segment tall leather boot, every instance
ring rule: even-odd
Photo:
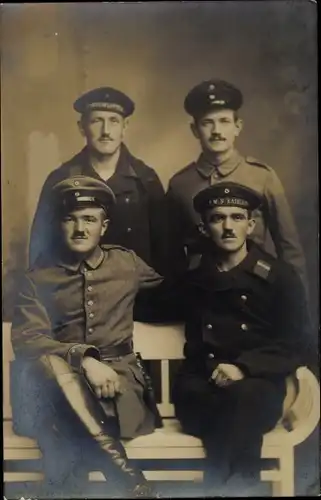
[[[78,418],[92,438],[106,457],[106,469],[113,473],[113,481],[125,487],[125,494],[128,493],[129,498],[155,498],[159,496],[154,493],[152,488],[140,470],[130,465],[126,452],[120,441],[110,434],[108,427],[108,420],[106,416],[89,385],[83,376],[73,371],[70,365],[61,358],[55,355],[45,356],[46,372],[50,371],[51,380],[54,380],[58,385],[74,416]]]

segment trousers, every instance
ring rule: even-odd
[[[185,432],[196,436],[202,439],[207,455],[207,463],[208,477],[216,478],[218,482],[224,481],[231,475],[238,472],[244,475],[248,474],[258,477],[260,470],[260,459],[263,435],[274,427],[282,414],[282,407],[286,389],[284,380],[273,381],[260,378],[246,378],[221,388],[210,382],[203,376],[196,373],[187,373],[182,371],[177,378],[173,391],[173,398],[176,414]]]

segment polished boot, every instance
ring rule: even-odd
[[[126,452],[120,441],[110,434],[108,427],[108,418],[97,400],[93,392],[84,377],[73,371],[69,364],[59,357],[54,355],[50,355],[45,357],[46,368],[57,383],[72,412],[81,422],[90,436],[95,442],[103,454],[106,458],[106,471],[113,474],[112,481],[116,483],[125,490],[122,494],[128,495],[129,498],[153,498],[157,497],[152,488],[140,470],[130,465]],[[114,405],[112,400],[109,402]]]

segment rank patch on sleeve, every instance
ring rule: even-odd
[[[269,275],[271,269],[271,265],[268,263],[262,260],[258,260],[253,270],[254,274],[258,275],[259,276],[264,279],[267,279]]]

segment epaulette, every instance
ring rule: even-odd
[[[253,157],[249,156],[248,156],[246,157],[245,158],[246,162],[256,166],[262,167],[270,171],[271,167],[265,163],[260,161]]]
[[[256,275],[265,280],[269,280],[271,271],[272,269],[272,265],[268,262],[264,260],[260,259],[259,259],[254,266],[252,272]]]
[[[109,250],[116,249],[121,250],[128,253],[133,253],[133,251],[127,248],[120,245],[114,244],[102,244],[100,245],[103,250]]]

